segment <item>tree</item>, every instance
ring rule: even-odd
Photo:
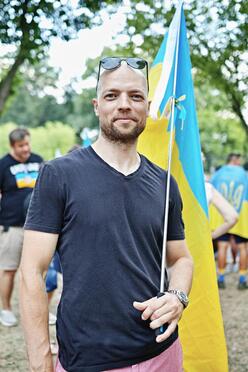
[[[201,144],[202,150],[206,158],[206,169],[209,171],[217,166],[222,165],[226,160],[228,154],[232,152],[238,152],[246,156],[248,148],[245,132],[239,124],[238,118],[232,113],[226,109],[228,102],[226,95],[221,91],[214,89],[208,84],[202,84],[198,81],[195,92],[197,107],[197,113],[200,132]]]
[[[65,106],[67,110],[67,114],[64,121],[73,127],[78,136],[80,134],[83,128],[87,127],[92,129],[94,128],[98,128],[98,121],[95,115],[93,108],[92,100],[96,95],[95,87],[92,89],[84,89],[81,94],[76,94],[72,92],[69,97],[67,94],[66,99]]]
[[[198,72],[204,80],[209,82],[215,87],[225,93],[228,99],[228,106],[238,117],[243,128],[248,136],[248,123],[243,112],[247,96],[248,80],[247,68],[245,68],[245,61],[247,48],[248,30],[247,26],[248,10],[248,2],[237,0],[210,0],[206,2],[203,0],[187,0],[184,5],[191,50],[191,56],[193,67],[197,68]],[[130,0],[131,10],[127,17],[127,32],[130,37],[130,41],[128,45],[129,51],[133,56],[134,53],[146,56],[152,61],[161,43],[163,35],[171,20],[175,10],[170,7],[170,2],[164,2],[155,0],[145,0],[141,2],[138,0]]]
[[[42,59],[47,50],[52,37],[59,37],[65,40],[76,37],[79,30],[100,22],[100,18],[96,17],[96,13],[107,6],[110,6],[109,11],[114,10],[111,6],[112,1],[80,0],[74,2],[59,0],[1,0],[0,9],[0,39],[2,44],[11,45],[16,47],[16,52],[10,57],[14,60],[3,76],[0,85],[0,113],[1,113],[13,87],[16,75],[18,71],[26,60],[30,63],[34,63]],[[118,3],[119,1],[113,2]]]

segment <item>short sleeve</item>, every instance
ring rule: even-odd
[[[168,221],[167,240],[183,240],[185,239],[184,228],[184,224],[182,216],[183,203],[182,202],[181,196],[179,191],[178,186],[174,178],[172,177],[171,176],[170,191],[170,199],[169,208]]]
[[[42,166],[33,191],[24,228],[26,230],[32,230],[50,233],[54,233],[59,234],[62,228],[64,209],[64,201],[62,183],[57,169],[50,162]]]

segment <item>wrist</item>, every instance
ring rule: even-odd
[[[186,293],[180,290],[176,289],[171,289],[167,290],[167,292],[175,295],[181,303],[185,309],[188,306],[189,302],[189,301],[188,297]]]

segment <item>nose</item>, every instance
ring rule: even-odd
[[[131,108],[130,104],[130,100],[128,94],[124,93],[123,93],[121,94],[120,95],[118,101],[118,109],[121,110],[130,110]]]

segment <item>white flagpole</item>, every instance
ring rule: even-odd
[[[166,253],[167,234],[168,222],[169,200],[170,189],[171,167],[172,154],[173,140],[174,123],[175,111],[175,105],[176,83],[177,77],[178,57],[179,41],[180,31],[180,27],[181,21],[177,31],[177,36],[175,62],[173,88],[172,107],[170,125],[171,125],[170,130],[170,135],[168,153],[168,167],[167,172],[166,195],[165,201],[164,224],[164,232],[163,237],[162,256],[161,267],[160,288],[160,292],[161,296],[164,293],[165,281]],[[182,5],[183,1],[182,0],[178,6]]]

